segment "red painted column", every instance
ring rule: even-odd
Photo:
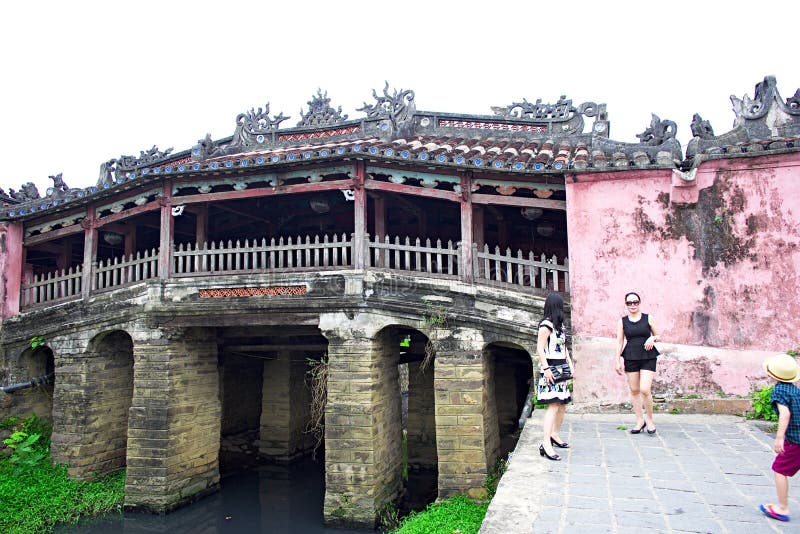
[[[195,207],[196,223],[196,244],[205,244],[208,240],[208,204],[202,204]]]
[[[469,175],[462,175],[460,180],[461,198],[460,204],[461,218],[461,257],[463,270],[460,274],[461,280],[468,283],[473,283],[473,250],[472,245],[474,241],[473,234],[473,210],[471,196],[471,179]]]
[[[23,259],[23,224],[19,222],[0,223],[0,320],[5,320],[19,313],[20,305]]]
[[[160,233],[159,256],[158,270],[159,278],[164,279],[169,279],[171,272],[172,251],[174,239],[174,220],[171,212],[172,208],[172,187],[170,178],[164,180],[162,195],[160,199]]]
[[[354,189],[354,219],[353,260],[355,269],[364,269],[367,264],[367,248],[368,244],[367,225],[367,202],[366,191],[364,187],[366,176],[365,162],[356,160],[355,164],[353,185]]]
[[[84,252],[82,272],[82,294],[83,298],[88,298],[92,289],[93,276],[96,265],[97,257],[98,235],[98,230],[96,224],[96,212],[94,206],[88,206],[86,217],[81,221],[81,225],[84,230]]]

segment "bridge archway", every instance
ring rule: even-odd
[[[519,434],[518,422],[527,396],[534,379],[533,372],[532,357],[527,350],[517,344],[505,342],[494,342],[486,346],[485,351],[492,359],[494,370],[494,391],[500,444],[499,449],[500,458],[505,457],[515,448]]]
[[[400,421],[387,420],[387,426],[393,426],[399,423],[402,428],[401,444],[403,489],[399,506],[405,511],[422,509],[437,498],[438,460],[436,433],[434,377],[435,353],[428,337],[421,331],[411,327],[400,325],[384,327],[378,334],[383,358],[396,361],[400,404]],[[387,388],[394,391],[394,384],[388,383]]]
[[[28,347],[21,352],[11,376],[15,378],[14,382],[20,383],[37,380],[38,384],[34,387],[17,390],[14,394],[22,398],[18,402],[26,414],[34,415],[52,425],[53,400],[55,373],[54,353],[48,345],[32,348]]]
[[[128,417],[133,395],[134,375],[133,340],[127,332],[120,330],[114,330],[99,334],[90,341],[86,355],[86,376],[92,383],[92,394],[87,396],[85,435],[91,438],[89,442],[97,449],[96,453],[85,459],[95,463],[86,470],[96,475],[109,472],[125,466],[126,460],[128,433]]]

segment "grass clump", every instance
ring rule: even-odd
[[[91,482],[74,481],[68,478],[66,465],[52,465],[49,453],[50,430],[34,416],[23,420],[3,421],[15,431],[4,441],[5,445],[0,454],[0,532],[11,534],[26,534],[50,532],[57,523],[76,523],[81,516],[92,516],[121,509],[124,494],[125,472],[121,471]]]
[[[392,533],[395,534],[476,534],[480,528],[486,513],[489,504],[488,500],[476,501],[464,495],[459,495],[429,505],[425,510],[411,514],[404,519],[399,528]]]

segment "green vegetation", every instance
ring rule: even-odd
[[[507,468],[507,461],[503,459],[498,459],[494,467],[487,476],[484,486],[486,493],[485,499],[473,499],[465,495],[459,495],[431,504],[424,510],[420,512],[413,512],[398,522],[397,515],[391,516],[393,509],[387,508],[386,515],[397,525],[396,530],[391,530],[391,534],[473,534],[478,532],[482,523],[491,500],[495,494],[500,480]],[[393,524],[382,517],[383,525],[388,526]]]
[[[774,386],[767,387],[763,387],[753,394],[753,412],[746,412],[746,418],[751,419],[761,419],[773,422],[777,422],[778,418],[771,404],[770,399]]]
[[[464,495],[459,495],[439,502],[430,504],[424,511],[411,514],[402,521],[400,527],[393,534],[475,534],[479,530],[489,504],[489,500],[482,500],[476,501]]]
[[[625,425],[620,425],[616,427],[618,431],[619,430],[627,430],[628,427]]]
[[[0,451],[0,533],[23,534],[49,532],[56,523],[75,523],[82,516],[91,516],[121,509],[124,494],[125,472],[121,471],[91,482],[82,482],[70,480],[67,475],[67,467],[63,465],[52,465],[49,454],[50,430],[36,415],[22,420],[13,417],[0,421],[0,428],[12,430],[12,434],[2,442],[7,446]]]
[[[680,414],[681,412],[682,411],[678,408],[672,408],[669,413],[672,414]]]
[[[30,347],[35,350],[36,349],[40,347],[46,346],[46,342],[43,336],[34,336],[30,341]]]

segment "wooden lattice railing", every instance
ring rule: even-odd
[[[426,239],[424,243],[417,237],[412,244],[410,237],[406,237],[403,244],[398,236],[391,242],[390,237],[386,236],[382,241],[378,237],[369,242],[368,267],[400,271],[424,272],[430,274],[442,275],[457,278],[462,271],[460,267],[460,247],[449,240],[444,248],[438,238],[433,246],[430,239]]]
[[[291,270],[314,270],[337,269],[351,267],[353,258],[352,241],[343,233],[340,237],[336,235],[311,238],[307,235],[304,242],[300,236],[293,241],[291,237],[258,241],[228,242],[179,245],[173,254],[173,275],[177,277],[224,273],[231,274]]]
[[[518,249],[516,257],[509,248],[503,254],[498,246],[492,253],[488,245],[484,245],[483,250],[479,250],[477,245],[473,245],[474,271],[474,277],[476,284],[497,283],[556,291],[569,292],[569,259],[564,257],[562,265],[558,263],[558,258],[554,255],[548,258],[544,253],[540,255],[538,261],[532,251],[524,258],[522,251]]]
[[[21,285],[21,307],[30,307],[45,304],[51,304],[80,297],[82,292],[82,266],[75,266],[68,269],[36,275],[31,281]]]
[[[99,262],[93,270],[93,284],[92,289],[97,291],[108,290],[153,278],[158,277],[158,249],[153,249],[149,251],[137,252],[134,257],[132,253],[127,259],[118,257]]]
[[[509,248],[503,253],[498,246],[493,251],[486,245],[481,250],[473,243],[471,273],[462,264],[461,243],[435,241],[394,237],[375,238],[370,240],[368,235],[364,245],[364,268],[425,274],[429,276],[468,280],[467,274],[471,274],[475,284],[494,285],[514,289],[538,289],[570,292],[568,258],[559,263],[557,256],[534,255],[531,251],[526,256],[520,250],[514,255]],[[170,277],[206,276],[232,274],[353,269],[355,236],[342,235],[287,238],[218,242],[191,244],[179,244],[172,252]],[[159,250],[153,249],[123,258],[111,258],[92,266],[90,294],[126,286],[159,276]],[[67,270],[38,275],[31,281],[22,284],[21,304],[23,308],[82,297],[83,272],[79,266]]]

